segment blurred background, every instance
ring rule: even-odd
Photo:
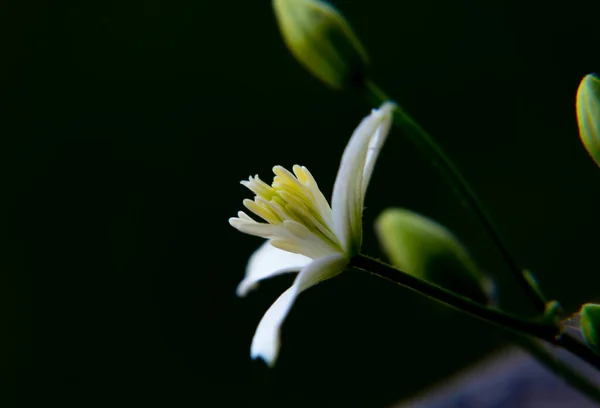
[[[6,211],[3,296],[10,326],[4,362],[16,368],[23,385],[7,402],[17,404],[33,396],[59,406],[152,406],[371,407],[387,406],[425,391],[507,343],[502,333],[377,278],[352,271],[302,294],[285,324],[279,364],[272,370],[249,357],[250,340],[261,315],[293,279],[288,275],[273,279],[243,300],[234,296],[248,257],[262,241],[231,229],[227,221],[251,194],[238,183],[254,173],[269,181],[272,165],[306,165],[329,197],[343,148],[355,125],[372,109],[358,93],[331,91],[303,70],[286,49],[278,32],[269,1],[132,0],[115,2],[15,2],[3,5],[2,100],[2,157]],[[369,51],[375,80],[431,132],[459,165],[490,212],[521,265],[531,269],[550,298],[559,298],[568,311],[575,312],[582,302],[600,299],[596,230],[599,226],[600,172],[578,140],[573,98],[583,75],[600,70],[595,2],[567,2],[556,8],[544,1],[340,1],[333,2],[345,15]],[[426,160],[394,129],[377,165],[365,206],[365,253],[382,256],[372,230],[373,219],[388,206],[405,207],[430,216],[452,229],[465,243],[481,267],[499,281],[503,305],[512,312],[531,313],[498,254],[473,217],[457,201]]]

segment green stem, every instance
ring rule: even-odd
[[[565,348],[600,370],[600,356],[573,338],[564,334],[559,326],[550,324],[546,321],[539,321],[527,320],[511,314],[503,312],[498,309],[491,308],[438,286],[410,275],[382,262],[361,254],[353,258],[351,264],[353,266],[394,282],[434,300],[500,328],[518,335],[526,334],[546,341],[552,344]]]
[[[392,267],[367,257],[360,255],[353,259],[353,265],[399,284],[430,298],[508,331],[512,333],[519,344],[530,352],[535,358],[595,401],[600,403],[600,389],[575,370],[566,365],[527,336],[532,336],[564,348],[600,370],[600,356],[583,344],[557,327],[535,321],[524,320],[516,316],[492,309],[437,286],[415,278]],[[546,312],[546,302],[534,285],[530,283],[505,244],[487,212],[462,174],[433,138],[398,105],[394,112],[394,123],[404,130],[408,136],[430,159],[461,200],[472,210],[498,249],[509,268],[540,312]],[[377,105],[391,99],[372,81],[366,81],[367,96]]]
[[[505,313],[496,309],[492,309],[454,293],[400,271],[386,264],[363,255],[357,255],[352,260],[350,265],[391,281],[416,292],[502,329],[512,334],[515,341],[541,363],[574,387],[592,399],[600,404],[600,389],[585,377],[553,355],[531,337],[536,337],[569,350],[596,368],[600,368],[600,357],[588,348],[570,337],[564,337],[558,327],[534,321],[525,320],[513,315]]]
[[[474,192],[459,170],[443,150],[428,133],[415,122],[400,106],[396,106],[394,113],[394,123],[404,130],[409,138],[431,159],[433,164],[438,167],[442,175],[460,198],[474,213],[498,249],[505,262],[534,303],[539,312],[543,312],[546,306],[544,301],[538,297],[536,290],[532,287],[524,276],[521,269],[518,265],[501,238],[497,229],[493,224],[489,216],[477,198]],[[390,99],[378,86],[370,81],[365,83],[369,97],[378,105]]]

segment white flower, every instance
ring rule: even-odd
[[[244,206],[266,222],[257,222],[242,211],[238,212],[238,217],[229,219],[230,224],[241,232],[268,239],[250,258],[245,275],[237,290],[238,296],[244,296],[263,279],[283,273],[299,271],[294,283],[271,306],[260,321],[252,342],[251,351],[252,358],[262,357],[269,365],[274,365],[279,351],[280,327],[297,296],[303,291],[344,271],[351,258],[359,252],[362,242],[362,213],[365,194],[377,156],[389,131],[394,103],[387,102],[363,119],[352,135],[344,152],[333,190],[331,208],[308,169],[300,166],[293,166],[293,174],[280,166],[272,168],[275,175],[273,182],[270,186],[256,176],[240,182],[256,194],[254,200],[244,199]]]

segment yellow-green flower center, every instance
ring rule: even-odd
[[[342,252],[340,243],[334,232],[331,208],[308,169],[295,165],[292,173],[280,166],[272,168],[275,175],[271,186],[264,182],[257,176],[252,177],[240,183],[256,194],[254,200],[246,199],[242,202],[246,208],[267,223],[258,223],[241,211],[238,218],[231,218],[230,223],[240,231],[270,239],[272,244],[277,247],[291,252],[303,254],[314,258],[337,252]]]

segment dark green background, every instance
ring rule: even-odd
[[[352,130],[371,107],[356,93],[334,93],[307,74],[285,49],[277,30],[269,1],[132,1],[104,2],[15,2],[3,6],[2,103],[2,156],[8,239],[4,246],[5,310],[17,312],[8,339],[18,351],[5,360],[16,366],[23,385],[14,398],[22,402],[34,395],[47,403],[76,407],[189,406],[379,406],[415,394],[506,340],[487,327],[376,278],[351,271],[302,295],[285,325],[280,363],[273,371],[249,358],[250,339],[263,312],[291,281],[289,277],[276,278],[245,299],[236,299],[234,289],[243,275],[246,259],[261,240],[238,233],[226,223],[250,195],[238,182],[257,172],[266,180],[273,165],[306,164],[329,197],[341,153]],[[337,2],[370,52],[374,78],[424,125],[452,155],[490,211],[520,263],[536,272],[543,289],[573,311],[584,301],[600,298],[597,241],[600,172],[579,143],[574,111],[574,94],[583,75],[600,69],[596,1],[551,3],[536,1],[345,1]],[[396,128],[380,159],[367,198],[365,252],[380,256],[372,231],[372,220],[387,206],[404,206],[433,217],[452,228],[470,247],[480,266],[501,280],[503,304],[512,311],[527,312],[520,290],[512,284],[499,257],[474,220]]]

